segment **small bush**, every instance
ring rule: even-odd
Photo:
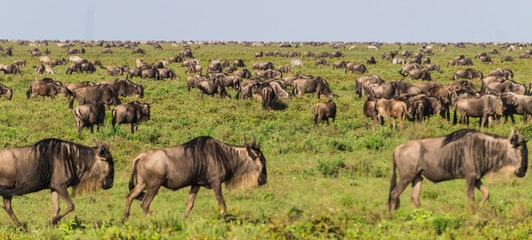
[[[317,169],[323,176],[328,177],[338,177],[340,169],[347,167],[342,159],[334,159],[329,162],[326,162],[318,159],[317,165]]]

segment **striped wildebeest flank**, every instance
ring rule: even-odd
[[[479,189],[483,196],[479,204],[480,207],[489,198],[489,193],[486,187],[481,183],[481,178],[488,173],[505,170],[513,172],[517,177],[524,177],[528,167],[528,154],[526,142],[521,135],[513,130],[508,138],[495,135],[482,133],[471,129],[460,129],[444,137],[415,140],[404,143],[395,148],[393,155],[393,168],[389,198],[389,211],[394,212],[399,206],[399,197],[408,185],[412,183],[412,201],[416,207],[420,207],[420,194],[423,177],[433,182],[438,182],[455,179],[465,179],[467,188],[467,195],[471,203],[474,203],[474,188]],[[401,179],[397,184],[396,173],[397,168]]]
[[[0,150],[0,194],[3,198],[3,208],[18,227],[22,225],[14,214],[11,204],[12,197],[47,189],[51,190],[53,209],[50,223],[55,224],[68,213],[74,210],[74,204],[67,190],[68,187],[72,187],[74,193],[92,192],[98,188],[109,189],[113,186],[114,174],[114,162],[108,146],[103,144],[91,147],[57,139],[49,138],[40,141],[31,146],[19,147]],[[67,204],[67,208],[60,214],[60,207],[59,198]]]
[[[229,190],[245,187],[257,187],[267,183],[266,160],[255,140],[250,143],[246,143],[245,137],[243,146],[237,146],[224,143],[210,137],[198,137],[182,145],[144,152],[133,159],[129,187],[130,191],[126,199],[126,204],[123,221],[129,217],[131,204],[134,199],[142,200],[141,207],[144,213],[148,214],[150,204],[161,186],[174,190],[180,189],[184,187],[191,186],[184,216],[185,220],[194,205],[195,198],[201,186],[208,188],[212,188],[221,208],[221,213],[225,215],[226,207],[221,186],[223,182]]]

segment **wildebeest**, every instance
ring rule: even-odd
[[[523,120],[525,123],[528,122],[528,116],[532,114],[532,96],[517,94],[510,92],[506,92],[501,94],[501,98],[503,103],[503,114],[505,118],[505,123],[510,116],[512,122],[515,123],[515,118],[514,120],[513,114],[519,114],[523,116]]]
[[[400,100],[388,99],[377,99],[375,105],[377,113],[377,118],[381,125],[385,124],[384,123],[384,118],[388,122],[388,126],[393,129],[395,129],[397,124],[397,119],[399,119],[400,127],[402,129],[404,129],[404,122],[408,114],[407,106],[405,102]],[[391,122],[393,118],[393,123]]]
[[[471,79],[471,80],[475,79],[479,79],[479,80],[483,78],[483,73],[474,69],[470,68],[466,68],[468,69],[460,69],[456,71],[455,71],[453,79],[456,80],[464,78],[465,79]]]
[[[336,116],[336,112],[337,108],[335,103],[332,99],[327,102],[325,102],[319,103],[315,105],[314,116],[314,127],[318,127],[321,121],[326,121],[327,124],[329,124],[329,118],[331,118],[333,123],[334,123]]]
[[[5,74],[9,74],[22,75],[22,73],[17,65],[13,64],[0,64],[0,72],[3,72]]]
[[[389,211],[394,212],[399,206],[399,196],[409,184],[412,184],[412,201],[416,207],[420,207],[420,194],[423,178],[426,178],[433,182],[438,182],[455,179],[466,179],[467,194],[470,201],[474,204],[474,188],[479,189],[483,195],[480,206],[488,199],[489,193],[486,187],[482,184],[481,179],[486,174],[506,168],[512,171],[519,177],[524,177],[528,167],[528,154],[526,142],[522,135],[513,131],[508,138],[479,132],[471,129],[461,129],[444,137],[415,140],[404,143],[395,148],[392,159],[393,165],[389,196]],[[400,179],[398,184],[395,175],[398,168]]]
[[[275,65],[271,62],[257,62],[252,65],[252,69],[262,70],[273,69],[271,70],[275,69],[274,66]]]
[[[352,73],[366,73],[367,71],[367,69],[365,65],[364,64],[356,63],[347,63],[345,67],[345,73],[351,72]]]
[[[107,68],[107,72],[108,72],[110,76],[122,76],[123,74],[123,72],[122,68],[118,67],[114,65],[112,66],[108,66]]]
[[[119,96],[125,97],[127,96],[137,98],[143,98],[144,96],[144,88],[142,84],[138,84],[133,82],[133,81],[126,79],[120,78],[113,81],[100,83],[101,84],[108,84],[112,86],[112,87],[118,95]]]
[[[113,186],[114,174],[114,162],[108,146],[103,144],[98,146],[90,147],[57,139],[50,138],[41,140],[33,145],[0,150],[0,164],[2,168],[0,176],[0,194],[3,198],[3,208],[17,226],[21,225],[13,211],[11,203],[13,196],[18,196],[46,189],[51,189],[53,208],[50,224],[56,224],[68,213],[74,210],[74,204],[68,192],[67,187],[74,187],[77,193],[93,191],[98,188],[109,189]],[[67,204],[67,208],[60,214],[60,198]]]
[[[144,213],[148,215],[150,204],[161,186],[169,189],[176,190],[187,186],[191,186],[184,216],[185,220],[194,205],[195,198],[201,186],[208,188],[212,188],[221,208],[221,213],[225,214],[226,206],[222,193],[222,182],[230,190],[241,187],[256,187],[267,183],[266,160],[255,140],[251,143],[246,143],[245,138],[243,146],[230,145],[210,137],[198,137],[182,145],[144,152],[133,159],[129,187],[130,191],[126,199],[126,205],[123,218],[124,221],[129,217],[131,204],[134,199],[142,200],[141,207]]]
[[[462,99],[457,101],[455,105],[453,124],[456,124],[458,116],[456,112],[460,112],[460,123],[469,126],[469,117],[480,117],[479,122],[481,127],[488,127],[489,117],[501,116],[503,111],[502,107],[503,107],[502,101],[500,97],[493,95],[488,94],[478,97],[471,97]]]
[[[110,84],[99,84],[96,86],[90,86],[79,88],[74,91],[74,97],[71,98],[69,102],[69,108],[73,109],[74,99],[77,98],[78,100],[78,104],[83,104],[90,103],[93,101],[100,100],[109,108],[110,105],[115,105],[122,104],[116,92]]]
[[[424,68],[420,69],[413,69],[408,72],[409,77],[413,80],[417,80],[418,79],[431,81],[432,80],[431,78],[430,71]]]
[[[82,104],[76,107],[73,111],[74,116],[76,124],[78,131],[78,139],[79,141],[82,129],[86,127],[90,128],[90,132],[94,134],[94,125],[98,126],[97,127],[97,131],[99,131],[100,126],[104,124],[105,114],[105,106],[102,101],[98,100],[94,100],[93,102],[86,104]]]
[[[39,74],[45,74],[43,73],[51,74],[55,74],[55,72],[51,64],[39,64],[36,69],[36,73]]]
[[[315,93],[316,98],[320,98],[320,95],[325,95],[326,97],[330,97],[333,95],[326,80],[320,77],[315,77],[317,78],[299,78],[292,81],[292,87],[293,85],[292,94],[295,95],[303,95],[306,93]]]
[[[375,83],[380,84],[384,82],[386,82],[378,76],[373,74],[374,75],[364,76],[358,77],[355,82],[355,91],[360,99],[363,95],[367,95],[370,91],[369,90],[369,86]]]
[[[141,103],[137,101],[134,101],[127,104],[121,104],[115,107],[112,111],[112,125],[114,130],[116,124],[131,123],[131,133],[133,134],[136,129],[138,132],[138,125],[140,121],[150,120],[150,104],[146,103]]]
[[[26,93],[27,98],[32,98],[36,96],[40,96],[44,99],[45,96],[49,96],[53,99],[57,96],[61,96],[70,97],[73,93],[68,89],[59,81],[55,81],[50,78],[45,78],[41,80],[36,80],[30,81],[28,89]]]
[[[200,90],[199,98],[200,98],[205,94],[212,96],[216,94],[218,94],[220,98],[232,99],[231,98],[231,97],[227,91],[227,90],[222,81],[218,79],[214,79],[212,80],[207,78],[206,80],[200,81],[196,83],[196,87]]]
[[[6,97],[9,100],[13,99],[12,98],[12,89],[8,87],[7,87],[0,83],[0,96]]]
[[[251,88],[252,94],[257,94],[261,96],[262,100],[262,108],[265,110],[270,110],[272,107],[273,101],[274,101],[276,97],[275,92],[272,86],[267,82],[259,82],[259,83],[252,85]]]
[[[514,77],[514,74],[512,70],[510,69],[509,69],[498,68],[494,70],[489,72],[488,76],[502,77],[506,79],[510,79]]]

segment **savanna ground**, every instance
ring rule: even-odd
[[[302,58],[305,66],[292,68],[292,72],[320,76],[328,81],[336,95],[334,99],[339,109],[335,124],[323,124],[314,130],[312,119],[313,105],[326,99],[317,99],[310,94],[276,103],[271,111],[262,110],[259,100],[237,100],[232,89],[228,90],[234,99],[226,100],[205,96],[199,100],[197,88],[187,92],[185,69],[178,63],[169,64],[181,80],[132,79],[146,87],[144,101],[152,103],[151,120],[141,123],[137,133],[131,134],[125,125],[112,130],[110,111],[106,111],[106,125],[92,136],[85,128],[80,143],[87,145],[103,142],[109,145],[115,160],[115,183],[112,189],[74,197],[75,211],[66,216],[57,226],[50,226],[48,222],[51,212],[50,194],[47,190],[14,198],[13,205],[15,213],[26,227],[18,230],[2,210],[0,221],[0,238],[26,239],[30,238],[53,239],[346,239],[528,239],[532,231],[531,177],[518,178],[496,174],[485,177],[484,182],[491,193],[491,198],[481,209],[471,208],[466,197],[464,179],[435,184],[425,180],[421,197],[422,208],[416,209],[410,201],[410,188],[403,193],[401,207],[393,217],[388,212],[387,205],[391,168],[391,153],[396,146],[408,140],[442,136],[466,126],[453,125],[437,116],[422,124],[409,122],[404,130],[392,130],[384,126],[365,127],[362,112],[363,101],[354,94],[355,79],[361,74],[345,74],[343,70],[333,70],[331,66],[314,66],[315,58]],[[201,189],[189,219],[182,220],[189,188],[173,192],[162,189],[152,203],[150,216],[143,215],[138,201],[133,204],[130,220],[120,224],[125,202],[131,159],[139,153],[151,149],[177,145],[201,135],[209,135],[228,143],[241,144],[245,136],[255,136],[267,159],[268,183],[257,189],[240,190],[230,193],[223,189],[228,209],[226,216],[220,216],[218,205],[211,190]],[[52,137],[78,142],[74,119],[66,98],[25,99],[29,81],[47,76],[66,83],[87,80],[97,82],[116,79],[100,68],[93,74],[65,74],[67,66],[55,66],[56,75],[36,75],[35,68],[39,59],[30,57],[30,46],[7,41],[0,45],[13,47],[13,57],[0,56],[0,63],[11,63],[17,59],[27,59],[27,66],[22,68],[23,76],[0,74],[0,82],[14,90],[13,100],[0,100],[0,148],[30,145],[43,138]],[[377,74],[387,81],[403,79],[415,82],[398,74],[399,67],[381,59],[382,52],[393,50],[418,52],[419,44],[385,44],[377,51],[368,50],[363,43],[347,44],[346,48],[334,49],[329,45],[317,46],[301,45],[297,48],[280,48],[276,43],[259,47],[229,43],[225,44],[202,44],[197,50],[192,43],[194,57],[200,59],[204,70],[210,59],[244,60],[249,70],[255,61],[272,61],[276,67],[291,62],[287,57],[253,57],[257,51],[343,52],[343,59],[327,58],[329,64],[341,60],[364,63],[371,55],[377,59],[377,65],[367,65],[370,74]],[[474,68],[486,74],[499,67],[513,69],[517,83],[532,82],[532,59],[518,59],[519,54],[531,47],[508,52],[496,45],[466,44],[466,48],[458,48],[451,44],[441,51],[442,46],[434,43],[432,61],[441,65],[443,73],[432,73],[433,81],[446,85],[450,82],[455,70],[466,67],[447,67],[447,62],[458,55],[473,58],[478,53],[496,49],[501,53],[491,56],[495,64],[484,64],[474,60]],[[90,61],[99,60],[105,65],[134,66],[136,57],[148,63],[154,63],[176,55],[185,46],[181,42],[173,44],[163,42],[160,50],[145,44],[138,45],[147,51],[144,55],[132,54],[130,49],[116,47],[113,54],[101,54],[103,48],[94,43],[80,56]],[[497,124],[481,131],[507,136],[512,128],[518,128],[527,139],[532,139],[532,128],[518,117],[516,123]],[[51,59],[68,58],[66,50],[51,43],[39,49],[49,48]],[[499,62],[502,55],[514,56],[515,62]],[[478,128],[476,119],[470,127]],[[480,82],[476,79],[475,84],[479,90]],[[80,42],[76,42],[75,48],[81,48]],[[121,99],[126,102],[134,99]]]

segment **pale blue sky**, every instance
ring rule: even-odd
[[[220,1],[204,0],[190,0],[186,1],[170,0],[48,0],[12,0],[2,2],[0,38],[7,39],[41,40],[197,40],[243,41],[335,41],[354,42],[369,41],[392,42],[424,42],[428,41],[443,42],[532,42],[532,31],[530,27],[532,23],[532,1],[507,0],[503,1],[483,0],[447,0],[443,1],[419,0],[368,0],[364,1],[348,0],[307,0],[303,1],[279,0],[248,1],[244,0],[224,0]]]

